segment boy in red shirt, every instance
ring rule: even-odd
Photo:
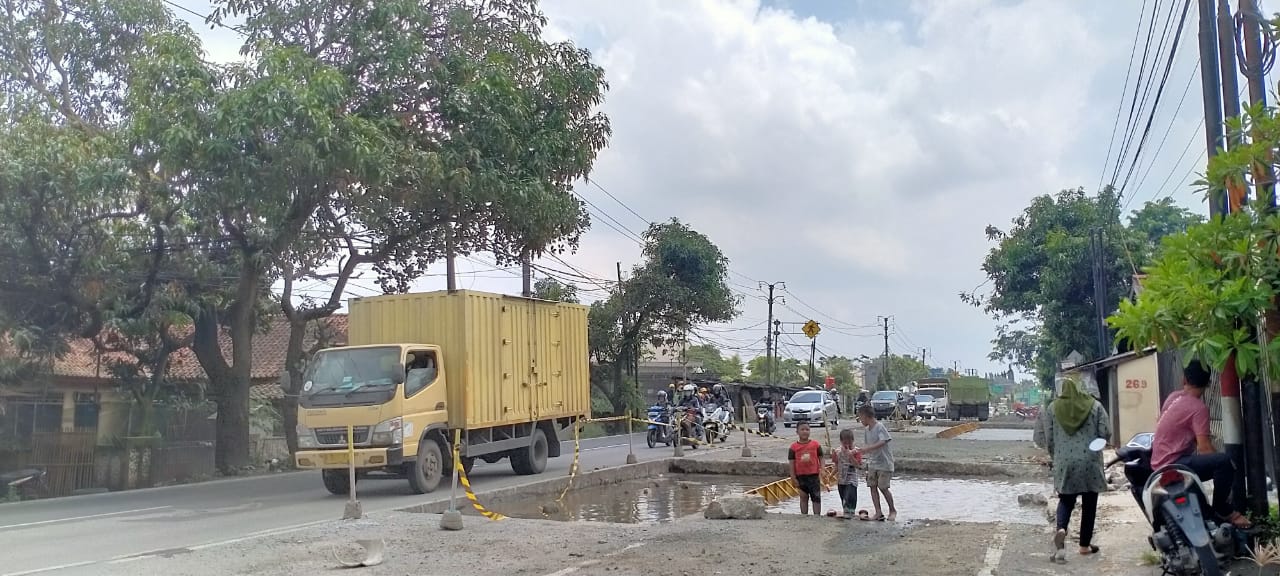
[[[801,512],[803,516],[809,514],[809,505],[812,500],[814,515],[821,515],[821,488],[820,474],[823,458],[822,445],[810,438],[810,425],[805,422],[797,423],[798,441],[792,444],[789,450],[788,459],[792,465],[792,478],[801,492]]]

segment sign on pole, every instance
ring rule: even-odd
[[[802,332],[808,337],[812,339],[816,338],[820,332],[820,325],[816,322],[812,320],[808,320],[802,327]]]

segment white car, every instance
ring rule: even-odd
[[[784,426],[789,428],[801,422],[807,422],[815,426],[838,425],[838,406],[832,394],[826,391],[818,390],[802,390],[794,394],[784,407],[782,419]]]
[[[935,400],[933,396],[919,394],[915,396],[916,406],[914,415],[926,418],[933,416],[935,413]]]

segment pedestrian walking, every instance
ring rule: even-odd
[[[1100,403],[1085,391],[1078,375],[1072,374],[1058,377],[1056,398],[1042,417],[1048,420],[1036,432],[1039,437],[1036,442],[1048,451],[1052,462],[1055,489],[1058,494],[1056,525],[1050,562],[1066,563],[1064,548],[1070,519],[1078,499],[1081,503],[1081,516],[1079,526],[1079,554],[1084,555],[1096,554],[1100,549],[1092,542],[1095,525],[1099,493],[1106,489],[1102,452],[1090,450],[1089,444],[1096,438],[1110,439],[1109,416]]]

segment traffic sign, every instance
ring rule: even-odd
[[[812,320],[809,320],[803,325],[802,330],[806,336],[812,339],[816,338],[820,332],[820,327],[818,323]]]

